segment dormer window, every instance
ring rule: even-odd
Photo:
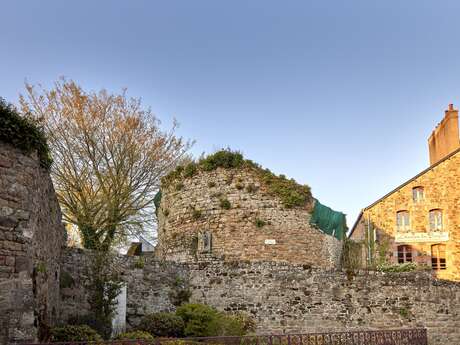
[[[405,211],[398,211],[396,217],[397,232],[398,231],[403,232],[411,230],[410,229],[410,221],[409,212],[404,210]]]
[[[435,210],[430,210],[429,214],[430,230],[433,231],[439,231],[443,229],[443,223],[442,210],[438,209],[433,209]]]
[[[415,203],[419,203],[423,201],[424,199],[424,191],[423,187],[419,187],[414,187],[412,190],[412,195],[414,204]]]

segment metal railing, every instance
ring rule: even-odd
[[[198,345],[202,344],[215,345],[428,345],[427,334],[427,330],[422,328],[414,329],[383,330],[369,331],[357,331],[335,332],[273,335],[235,336],[204,337],[196,338],[157,338],[151,341],[141,340],[116,340],[101,342],[66,342],[52,343],[56,345],[119,345]],[[36,344],[21,344],[24,345],[38,345]]]

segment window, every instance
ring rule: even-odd
[[[424,191],[423,187],[416,187],[412,189],[413,202],[415,203],[419,203],[419,202],[423,201],[424,197]]]
[[[401,245],[397,247],[398,255],[398,262],[399,264],[408,262],[412,262],[412,249],[410,245]]]
[[[397,230],[400,231],[408,231],[410,228],[410,223],[409,212],[407,211],[400,211],[398,212],[397,213],[396,221],[397,223]]]
[[[208,231],[206,231],[201,234],[201,242],[202,252],[205,253],[211,253],[212,249],[212,233]]]
[[[445,270],[446,268],[446,254],[445,245],[441,244],[431,245],[432,269],[437,270]]]
[[[429,211],[429,215],[430,229],[432,231],[437,231],[442,230],[443,226],[442,221],[442,211],[438,209],[437,209]]]

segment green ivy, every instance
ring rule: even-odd
[[[36,150],[42,167],[49,169],[52,163],[52,160],[44,132],[31,118],[20,115],[14,106],[7,103],[4,99],[0,98],[0,140],[13,146],[28,154]]]

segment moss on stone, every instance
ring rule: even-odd
[[[184,167],[180,166],[163,178],[162,181],[163,186],[167,187],[173,183],[193,176],[201,171],[206,172],[212,171],[219,168],[228,169],[249,169],[257,173],[260,179],[267,187],[269,193],[278,197],[286,208],[301,207],[308,205],[312,199],[311,191],[309,186],[299,184],[293,179],[288,179],[283,175],[277,176],[268,169],[264,169],[259,165],[250,160],[245,159],[241,153],[226,149],[214,153],[195,162],[189,163]],[[256,191],[256,187],[252,185],[246,189],[252,193]]]

